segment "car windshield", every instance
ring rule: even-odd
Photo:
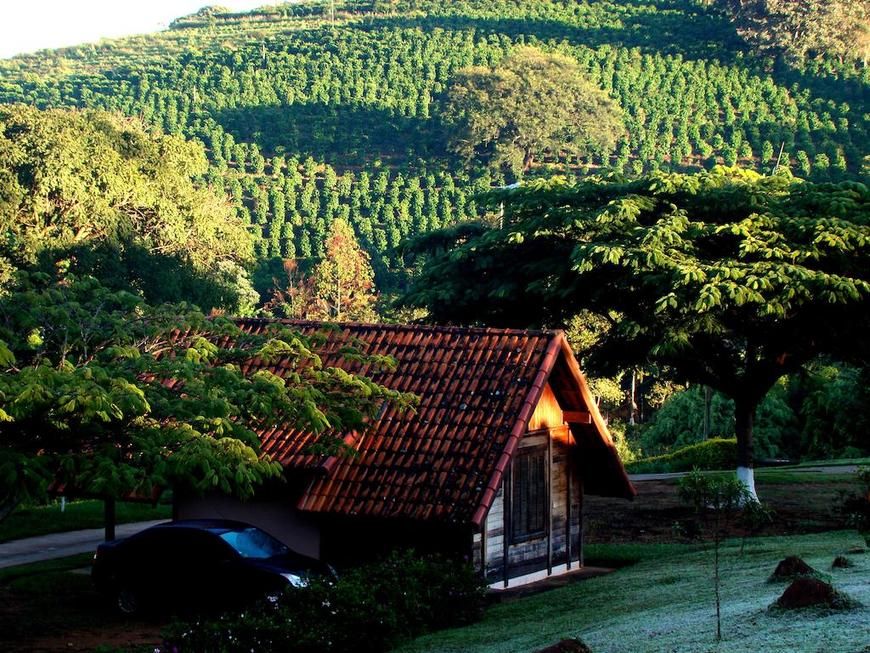
[[[263,559],[287,553],[289,549],[273,537],[259,529],[252,527],[246,529],[226,531],[218,535],[244,558]]]

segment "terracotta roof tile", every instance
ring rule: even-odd
[[[389,388],[417,394],[421,402],[415,413],[388,407],[367,431],[349,439],[359,455],[326,458],[309,453],[316,436],[272,425],[261,432],[263,450],[289,468],[306,469],[321,467],[328,472],[316,478],[299,503],[302,510],[420,519],[434,517],[456,521],[471,520],[513,435],[523,430],[517,424],[534,406],[547,375],[541,371],[545,352],[554,349],[562,337],[559,332],[388,325],[342,324],[339,331],[329,331],[327,341],[318,352],[326,365],[363,373]],[[361,369],[360,364],[347,362],[338,351],[353,338],[364,353],[393,356],[398,362],[395,371]],[[323,323],[285,320],[281,323],[309,334],[323,329]],[[238,320],[239,326],[246,332],[263,333],[270,320]],[[261,362],[252,360],[247,373],[263,367]],[[280,376],[288,372],[287,367],[279,364],[273,370]]]

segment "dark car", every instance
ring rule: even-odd
[[[313,574],[330,574],[329,568],[319,561],[295,552],[264,531],[245,523],[223,520],[183,520],[156,525],[127,538],[102,544],[97,548],[92,567],[92,578],[99,591],[111,598],[122,612],[132,614],[147,608],[159,609],[198,610],[238,606],[255,599],[283,592],[288,585],[303,586]]]

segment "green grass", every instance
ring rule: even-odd
[[[21,507],[0,523],[0,542],[58,532],[104,527],[104,506],[102,501],[92,500],[67,502],[65,512],[60,511],[60,501],[37,507]],[[153,507],[149,504],[129,502],[118,502],[116,508],[117,524],[171,518],[171,507],[163,504]]]
[[[796,465],[787,467],[787,468],[796,467],[794,468],[809,467],[823,467],[849,465],[870,465],[870,457],[861,457],[859,458],[848,458],[824,460],[816,460],[804,461]]]
[[[850,555],[856,566],[845,571],[829,569],[834,556],[863,543],[853,530],[800,536],[753,539],[741,557],[739,541],[727,542],[722,553],[723,641],[718,647],[713,639],[715,631],[711,552],[672,545],[663,549],[659,544],[646,553],[641,545],[627,545],[641,561],[617,572],[491,607],[479,624],[427,635],[399,649],[403,653],[506,653],[534,651],[569,637],[580,637],[597,653],[701,653],[716,651],[732,653],[792,653],[796,651],[840,651],[848,653],[866,650],[870,608],[870,554]],[[778,614],[769,613],[766,608],[783,592],[784,586],[765,582],[779,560],[791,554],[802,556],[811,566],[830,574],[835,586],[866,606],[840,613],[807,612]],[[613,549],[626,555],[633,552],[623,544]]]
[[[62,558],[0,569],[0,586],[9,586],[16,589],[47,586],[52,588],[58,574],[65,574],[72,570],[89,566],[93,557],[93,553],[84,553]]]
[[[701,545],[696,544],[666,543],[643,544],[635,543],[604,543],[602,544],[589,544],[584,546],[585,565],[590,566],[623,566],[649,560],[654,560],[697,551],[701,549]]]
[[[755,469],[756,483],[771,485],[778,484],[798,484],[839,483],[858,483],[854,474],[815,472],[803,472],[780,468]]]

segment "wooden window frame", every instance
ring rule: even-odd
[[[510,496],[511,503],[510,540],[511,544],[519,544],[533,540],[540,539],[547,536],[549,532],[550,491],[548,446],[546,444],[520,448],[516,452],[512,462]],[[534,456],[540,456],[543,466],[541,475],[542,503],[541,528],[533,531],[523,531],[519,529],[518,508],[520,503],[516,494],[520,480],[516,461],[523,457]]]

